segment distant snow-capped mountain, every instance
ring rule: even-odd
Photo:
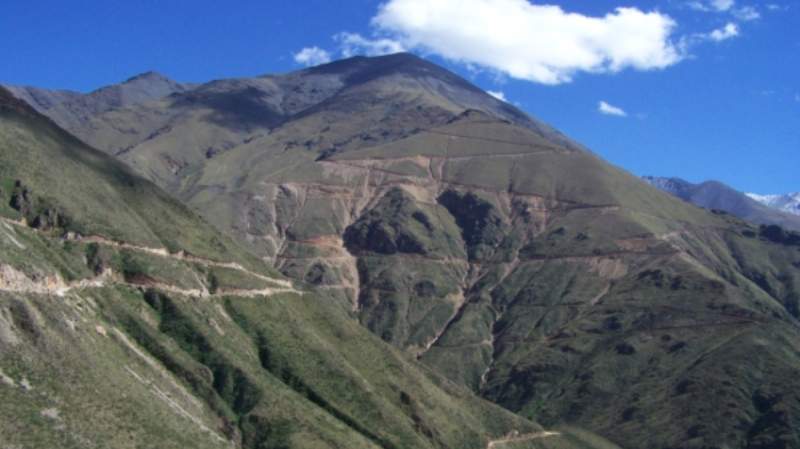
[[[769,204],[760,198],[769,198],[773,196],[754,197],[753,194],[746,194],[717,181],[708,181],[696,184],[679,178],[644,176],[644,180],[655,187],[693,204],[704,208],[724,211],[748,221],[760,224],[776,224],[791,230],[800,231],[800,194],[794,194],[794,207],[792,211]],[[777,194],[773,197],[782,197]],[[777,198],[774,204],[778,204]]]
[[[791,214],[800,215],[800,192],[795,193],[778,195],[761,195],[753,193],[747,193],[747,196],[765,205]]]

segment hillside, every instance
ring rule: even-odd
[[[289,281],[213,229],[203,219],[113,159],[80,142],[0,88],[0,372],[0,441],[11,447],[104,447],[379,448],[483,448],[505,443],[528,448],[550,443],[569,448],[614,447],[587,432],[570,429],[549,430],[489,403],[437,375],[374,336],[306,284]]]
[[[519,414],[548,426],[578,425],[628,448],[749,448],[800,446],[799,331],[800,254],[797,235],[775,226],[755,227],[733,217],[702,210],[660,191],[604,161],[547,126],[478,90],[463,79],[414,56],[401,54],[375,58],[356,58],[284,75],[216,81],[156,101],[112,110],[92,118],[92,129],[73,130],[77,136],[113,154],[184,201],[282,273],[324,291],[330,304],[351,314],[376,335],[458,384]]]
[[[646,182],[683,200],[703,208],[724,211],[740,218],[757,224],[776,225],[800,232],[800,218],[776,207],[770,205],[765,196],[760,202],[750,194],[745,194],[717,181],[708,181],[698,184],[694,184],[678,178],[648,177],[643,178]]]

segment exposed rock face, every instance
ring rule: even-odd
[[[209,219],[287,275],[313,283],[330,300],[347,309],[378,336],[413,355],[448,378],[520,414],[548,422],[584,425],[630,447],[742,447],[742,441],[761,441],[770,410],[788,410],[784,420],[770,420],[790,448],[800,437],[800,384],[795,373],[800,361],[797,309],[800,280],[796,247],[784,244],[789,234],[759,229],[727,215],[709,213],[666,194],[613,167],[556,132],[445,71],[408,54],[376,58],[356,58],[285,75],[214,82],[150,103],[110,111],[91,118],[92,127],[76,134],[112,153],[201,211]],[[773,408],[752,401],[759,391],[780,391],[782,395]]]

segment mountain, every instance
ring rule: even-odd
[[[89,127],[73,130],[79,138],[118,158],[184,202],[283,274],[323,292],[331,307],[348,314],[377,336],[458,385],[544,426],[571,425],[586,428],[626,448],[759,448],[800,446],[800,327],[800,236],[777,226],[757,227],[731,216],[706,211],[678,199],[613,166],[546,125],[489,96],[457,76],[410,54],[354,58],[283,75],[213,81],[157,100],[111,110],[91,118]]]
[[[779,195],[762,195],[751,193],[747,194],[749,197],[761,203],[784,212],[796,215],[800,215],[800,192],[798,193],[794,193]]]
[[[781,226],[791,230],[800,231],[800,218],[789,213],[792,207],[791,198],[788,194],[784,201],[777,197],[764,196],[760,197],[738,191],[722,183],[715,181],[708,181],[698,184],[694,184],[679,178],[670,178],[646,176],[642,178],[650,184],[683,200],[703,208],[723,211],[748,221],[758,224],[772,224]],[[784,210],[779,206],[772,205],[781,204],[785,206]]]
[[[0,439],[4,446],[26,448],[57,447],[329,448],[482,448],[504,443],[522,447],[540,447],[540,441],[566,448],[615,448],[589,432],[568,428],[551,431],[479,398],[438,375],[368,332],[325,296],[305,283],[291,282],[206,223],[201,217],[114,159],[85,145],[0,87],[0,419]]]
[[[32,87],[1,85],[16,97],[22,99],[39,112],[46,115],[63,128],[72,132],[82,129],[89,124],[90,118],[109,111],[115,108],[126,107],[158,99],[171,94],[187,90],[191,85],[178,83],[158,73],[150,71],[133,77],[119,84],[105,87],[86,94],[70,91],[60,90],[56,91]]]
[[[68,103],[65,113],[39,106],[40,110],[90,145],[119,157],[149,177],[174,188],[193,168],[232,149],[249,143],[268,144],[280,139],[281,145],[328,153],[393,140],[411,134],[421,125],[444,124],[456,110],[475,109],[517,123],[570,145],[568,140],[549,127],[531,119],[513,106],[488,96],[481,90],[438,66],[409,54],[401,54],[383,58],[379,65],[366,58],[357,57],[285,75],[269,75],[247,79],[217,80],[183,91],[185,86],[171,82],[159,100],[134,102],[115,108],[96,107],[72,112],[72,104],[86,102],[97,93],[120,88],[114,85]],[[365,109],[361,117],[348,117],[347,129],[328,129],[327,121],[340,123],[352,108]],[[284,136],[268,136],[279,127],[286,129]],[[46,98],[58,97],[62,92],[56,91],[40,95]]]

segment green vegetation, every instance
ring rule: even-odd
[[[44,236],[40,233],[28,228],[0,223],[0,264],[7,264],[14,267],[30,276],[41,276],[47,273],[56,273],[68,281],[90,277],[92,274],[83,260],[84,245],[67,241],[63,242]]]
[[[146,285],[150,283],[156,283],[174,286],[186,290],[203,288],[204,284],[193,266],[185,262],[132,250],[125,249],[116,252],[109,264],[114,271],[122,274],[123,278],[130,283]]]

